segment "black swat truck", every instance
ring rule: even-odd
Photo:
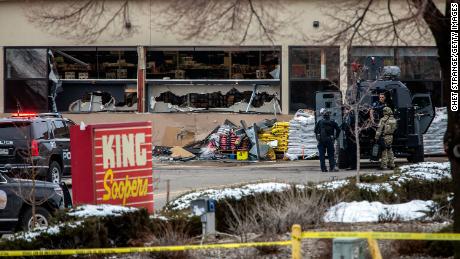
[[[359,82],[351,89],[347,93],[347,104],[353,103],[359,100],[359,107],[367,107],[369,111],[379,100],[379,94],[385,94],[387,105],[393,109],[394,116],[397,121],[397,129],[394,135],[393,146],[393,151],[396,157],[406,157],[409,162],[420,162],[424,161],[424,156],[423,135],[429,127],[435,115],[435,111],[431,101],[430,94],[422,93],[411,94],[410,90],[401,82],[397,79],[399,76],[399,68],[391,67],[391,69],[384,68],[384,71],[390,71],[389,74],[384,72],[384,76],[380,79],[375,81],[363,81]],[[321,108],[327,108],[331,113],[331,118],[341,125],[344,120],[344,107],[341,92],[337,91],[321,91],[316,93],[316,119],[320,118],[319,112]],[[370,127],[360,132],[359,138],[361,158],[370,158],[376,130],[376,127]],[[343,131],[342,131],[338,140],[338,164],[339,168],[344,168],[348,167],[344,145],[345,141]],[[378,112],[363,112],[364,109],[359,112],[358,122],[360,126],[373,115],[377,124],[379,119]]]

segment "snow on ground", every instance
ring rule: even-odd
[[[342,202],[330,208],[323,218],[325,222],[339,222],[344,223],[367,222],[377,222],[382,219],[387,220],[396,220],[407,221],[425,218],[425,211],[429,211],[436,203],[432,201],[428,201],[414,200],[407,203],[388,205],[377,202],[370,202],[366,201],[356,202]]]
[[[391,192],[394,190],[390,184],[391,183],[358,183],[357,186],[360,189],[364,189],[371,192],[377,193],[382,191]]]
[[[239,187],[233,188],[215,189],[211,189],[200,191],[192,192],[184,195],[178,198],[170,203],[171,209],[176,210],[182,210],[187,208],[190,206],[190,202],[196,199],[206,197],[216,200],[220,200],[228,198],[232,198],[238,200],[245,196],[253,195],[258,193],[279,192],[289,189],[291,186],[290,184],[269,182],[268,183],[250,184]],[[296,188],[304,188],[304,185],[297,185]]]
[[[115,205],[102,204],[100,205],[88,205],[90,204],[86,205],[79,206],[73,209],[69,212],[68,211],[68,215],[73,216],[80,218],[85,218],[94,216],[98,217],[111,216],[119,216],[123,214],[123,213],[130,212],[137,210],[137,208],[119,206]]]
[[[53,235],[57,234],[65,227],[75,228],[81,225],[83,221],[76,221],[74,222],[68,223],[64,223],[57,225],[51,226],[47,228],[43,227],[39,227],[35,229],[32,231],[20,232],[13,235],[7,236],[6,239],[11,240],[24,240],[30,242],[40,235],[45,234]]]
[[[401,173],[390,176],[388,182],[380,183],[360,183],[356,186],[361,189],[365,189],[376,193],[381,191],[392,192],[393,190],[393,186],[399,186],[403,183],[416,179],[417,180],[436,181],[448,178],[451,179],[450,166],[449,162],[442,163],[432,162],[424,162],[415,164],[402,166],[399,168]],[[351,183],[350,181],[345,179],[346,180],[338,180],[321,183],[316,185],[316,188],[323,190],[329,190],[333,191],[341,188]],[[377,177],[384,175],[380,173],[378,174],[370,174]]]
[[[400,183],[412,179],[432,181],[437,181],[446,178],[451,178],[450,167],[450,163],[448,162],[443,163],[429,162],[419,163],[415,164],[402,166],[400,167],[401,175],[395,175],[390,177],[389,179]]]
[[[349,182],[351,181],[344,179],[346,180],[338,180],[327,182],[326,182],[316,185],[316,188],[320,190],[328,190],[333,191],[341,188],[351,183]]]

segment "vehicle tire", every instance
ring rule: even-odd
[[[47,175],[46,180],[50,182],[58,184],[61,182],[62,178],[62,170],[60,164],[56,161],[52,161],[50,164]]]
[[[49,220],[51,216],[50,212],[46,209],[42,207],[38,206],[36,206],[35,211],[35,217],[36,221],[35,223],[35,227],[48,227],[49,225]],[[33,229],[32,226],[33,226],[32,213],[32,208],[30,207],[22,214],[21,219],[21,226],[24,231],[28,231]]]
[[[341,148],[340,147],[338,154],[338,168],[341,169],[345,169],[349,166],[347,157],[346,150]]]

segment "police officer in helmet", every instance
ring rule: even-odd
[[[393,112],[390,107],[383,107],[383,116],[379,122],[378,128],[376,132],[375,139],[380,145],[382,150],[381,164],[380,169],[387,169],[385,168],[393,169],[395,166],[394,159],[394,155],[392,149],[393,135],[396,129],[397,125],[396,121],[393,115]]]
[[[335,155],[334,144],[335,140],[339,137],[340,131],[338,124],[334,121],[330,119],[330,111],[322,108],[320,112],[323,118],[316,123],[314,131],[318,142],[318,148],[320,161],[321,171],[323,172],[327,172],[325,161],[325,156],[326,151],[329,159],[329,167],[330,171],[335,172],[339,171],[335,167]]]

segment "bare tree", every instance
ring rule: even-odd
[[[108,34],[114,39],[124,38],[132,35],[137,32],[138,26],[133,24],[131,20],[132,15],[130,8],[133,1],[125,0],[119,1],[97,0],[71,1],[65,1],[61,3],[54,1],[45,1],[41,0],[39,5],[35,4],[31,4],[32,8],[28,9],[27,14],[30,21],[45,30],[55,35],[84,42],[91,43],[96,41],[104,34]],[[26,1],[28,3],[33,1]]]
[[[34,229],[38,224],[37,220],[44,220],[37,217],[37,208],[45,203],[50,196],[44,195],[37,196],[36,192],[37,190],[37,181],[39,178],[38,168],[33,166],[34,165],[31,147],[27,147],[32,142],[30,128],[27,123],[15,122],[14,125],[18,134],[22,138],[21,142],[24,142],[27,146],[17,146],[16,154],[24,161],[24,165],[31,165],[20,168],[10,168],[14,171],[13,176],[19,178],[24,178],[28,180],[14,179],[17,183],[14,192],[31,208],[31,222],[25,222],[27,225],[25,230],[29,229]],[[22,212],[26,214],[26,211]]]
[[[354,118],[353,121],[355,122],[351,125],[347,125],[345,126],[350,127],[349,131],[352,135],[352,138],[356,145],[356,183],[360,183],[360,163],[361,153],[360,136],[363,131],[376,127],[376,123],[375,123],[371,114],[372,109],[371,104],[367,101],[370,99],[371,91],[370,92],[371,87],[367,87],[367,89],[363,92],[358,95],[357,94],[353,96],[355,98],[346,99],[343,107],[350,112]]]
[[[275,36],[283,35],[283,28],[294,20],[294,16],[282,19],[278,14],[285,11],[283,1],[279,0],[217,0],[213,1],[203,0],[180,0],[162,1],[158,0],[144,1],[125,0],[113,1],[104,0],[66,1],[62,2],[41,0],[40,5],[34,4],[27,12],[30,22],[55,35],[88,43],[93,43],[103,35],[108,35],[114,39],[129,37],[137,33],[140,23],[133,21],[135,3],[149,9],[149,23],[158,31],[172,31],[184,39],[199,39],[203,40],[221,38],[236,42],[242,43],[251,38],[266,39],[270,44],[275,44]],[[147,11],[137,7],[137,14],[146,15]]]
[[[282,19],[276,14],[285,11],[284,4],[279,0],[267,0],[263,1],[257,0],[218,0],[214,1],[202,0],[171,0],[166,7],[161,9],[161,15],[156,27],[162,30],[166,29],[175,32],[184,39],[213,39],[221,37],[240,44],[253,37],[267,40],[270,44],[275,44],[275,37],[282,34],[284,27],[292,21],[292,18]]]

